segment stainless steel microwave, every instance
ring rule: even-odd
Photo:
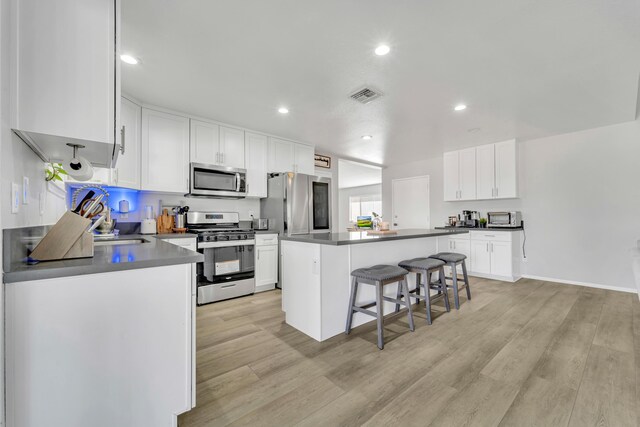
[[[247,191],[246,170],[244,169],[197,163],[190,163],[190,187],[189,196],[193,196],[219,198],[242,198],[246,197]]]
[[[488,219],[487,223],[488,227],[493,227],[516,228],[522,226],[522,217],[521,212],[517,211],[511,211],[509,212],[488,212],[487,215]]]

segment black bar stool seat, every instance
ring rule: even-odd
[[[434,258],[445,262],[452,269],[452,273],[451,277],[447,277],[445,278],[452,281],[452,285],[448,287],[453,288],[454,294],[454,302],[456,309],[459,309],[459,296],[458,294],[461,289],[466,289],[467,299],[471,301],[471,295],[468,276],[466,266],[466,255],[458,253],[446,252],[442,252],[430,256],[430,258]],[[463,277],[463,285],[459,287],[458,282],[457,266],[459,263],[462,267]]]
[[[432,319],[431,304],[435,301],[443,297],[446,311],[450,311],[450,307],[446,285],[444,270],[445,262],[439,259],[422,257],[402,261],[397,265],[411,272],[416,273],[416,289],[409,291],[410,297],[416,299],[418,303],[421,299],[425,300],[427,323],[432,325]],[[438,282],[432,282],[432,275],[436,272],[440,273]],[[438,290],[438,295],[432,299],[430,289]],[[396,311],[399,311],[399,304],[396,304]],[[424,289],[424,295],[421,294],[421,288]],[[400,294],[399,292],[396,299],[400,299]],[[423,275],[425,281],[421,280]]]

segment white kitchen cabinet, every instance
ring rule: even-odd
[[[513,198],[517,197],[517,163],[516,140],[511,140],[495,144],[495,173],[496,191],[495,198]]]
[[[491,273],[498,276],[512,276],[512,246],[511,242],[492,241],[490,242],[491,262]]]
[[[485,145],[476,147],[477,191],[477,199],[496,199],[513,198],[517,197],[517,175],[516,140],[510,140],[498,143]]]
[[[124,97],[121,97],[122,152],[119,157],[117,165],[113,170],[114,180],[114,185],[127,188],[136,189],[141,189],[141,159],[140,155],[141,149],[140,139],[141,133],[141,121],[142,107]]]
[[[220,147],[221,165],[234,168],[245,168],[245,132],[242,130],[221,126],[220,127]]]
[[[290,141],[283,140],[276,138],[269,138],[268,151],[269,149],[269,161],[268,166],[269,172],[293,172],[312,175],[315,173],[314,147]]]
[[[494,198],[495,194],[495,144],[488,144],[486,145],[476,147],[476,169],[477,199],[489,199]]]
[[[142,152],[142,175],[141,186],[143,190],[164,192],[187,193],[189,188],[188,184],[189,164],[189,118],[146,108],[142,108],[142,129],[141,134]]]
[[[467,271],[471,271],[471,243],[468,235],[457,235],[449,238],[449,252],[453,252],[463,254],[467,257],[466,263]],[[462,270],[461,266],[458,266],[458,272],[462,275]]]
[[[268,161],[267,156],[268,150],[267,148],[268,140],[267,136],[248,132],[245,132],[245,161],[247,185],[247,197],[258,197],[262,198],[267,197],[267,181]]]
[[[116,185],[115,180],[115,175],[114,170],[110,168],[94,167],[94,173],[91,179],[83,181],[78,181],[67,175],[65,182],[70,185],[74,187],[78,187],[80,185],[89,184],[93,184],[109,186]]]
[[[120,63],[119,42],[120,0],[61,0],[51,1],[29,0],[14,0],[12,47],[14,55],[12,84],[15,88],[15,113],[11,126],[22,139],[45,161],[60,161],[71,156],[72,150],[65,144],[71,141],[85,146],[79,153],[96,166],[111,167],[120,144]]]
[[[268,153],[269,159],[268,166],[269,172],[292,172],[294,163],[294,153],[293,142],[271,137],[270,136],[268,143]]]
[[[444,193],[445,201],[475,200],[476,196],[476,167],[475,148],[467,149],[444,153]]]
[[[278,252],[278,234],[256,234],[255,267],[255,278],[256,288],[255,292],[260,292],[268,290],[275,289],[275,285],[278,281],[278,265],[279,261]]]
[[[314,147],[309,146],[301,144],[294,143],[294,172],[304,174],[310,175],[314,175],[315,171]]]
[[[190,161],[192,162],[240,168],[245,168],[245,150],[244,131],[219,125],[215,123],[192,119],[190,125],[191,129],[190,144]]]
[[[491,274],[491,254],[489,248],[489,242],[480,240],[481,241],[473,240],[471,243],[471,256],[473,260],[473,268],[471,271],[474,273]]]
[[[520,278],[520,235],[521,231],[517,230],[512,231],[502,230],[472,230],[469,234],[471,246],[471,263],[470,274],[482,277],[494,278],[500,280],[515,281]]]

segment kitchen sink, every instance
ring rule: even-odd
[[[108,239],[102,240],[98,239],[94,241],[94,246],[106,246],[127,245],[137,245],[142,244],[149,243],[149,241],[145,239],[139,238],[133,238],[129,239]]]

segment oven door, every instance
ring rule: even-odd
[[[190,195],[195,196],[205,196],[235,198],[241,198],[246,196],[246,170],[228,167],[224,167],[197,163],[190,163]]]
[[[254,261],[254,254],[255,240],[245,240],[243,241],[215,242],[203,242],[198,244],[198,251],[204,255],[204,262],[197,264],[198,284],[222,283],[253,278],[255,266]]]

